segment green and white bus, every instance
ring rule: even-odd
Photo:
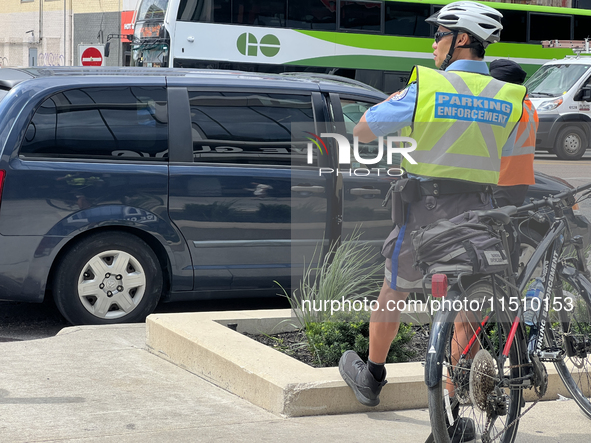
[[[434,30],[424,19],[452,0],[403,1],[399,0],[365,1],[325,0],[142,0],[138,6],[134,34],[133,58],[136,65],[147,66],[226,69],[266,72],[306,71],[336,74],[362,81],[386,92],[396,91],[405,85],[412,66],[417,64],[434,67],[432,46]],[[502,42],[489,46],[485,60],[489,62],[497,58],[510,58],[521,64],[530,75],[546,61],[562,57],[573,52],[566,48],[542,48],[541,40],[581,40],[591,35],[591,11],[585,10],[504,3],[482,2],[500,10],[503,14]]]

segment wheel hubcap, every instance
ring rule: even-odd
[[[570,134],[565,137],[563,145],[566,152],[570,154],[576,154],[579,150],[581,146],[581,140],[579,136],[575,134]]]
[[[146,276],[143,268],[136,258],[127,252],[116,250],[112,250],[99,253],[90,259],[83,268],[80,274],[78,282],[78,296],[85,309],[95,316],[104,319],[116,319],[125,316],[135,309],[141,301],[145,292],[146,284]]]

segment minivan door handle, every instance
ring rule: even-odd
[[[300,184],[301,185],[296,185],[291,187],[292,192],[317,193],[322,193],[326,190],[323,186],[316,186]]]
[[[353,195],[363,196],[364,195],[378,195],[382,194],[380,189],[370,188],[353,188],[350,190],[350,194]]]

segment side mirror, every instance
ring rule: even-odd
[[[584,86],[577,92],[573,98],[574,101],[580,101],[591,102],[591,85],[588,85]]]
[[[104,48],[104,55],[105,57],[109,57],[110,53],[110,41],[107,41]]]

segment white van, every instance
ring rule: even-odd
[[[536,108],[539,116],[540,123],[536,139],[536,148],[556,154],[560,159],[569,160],[580,159],[589,147],[591,140],[591,55],[581,55],[577,56],[568,56],[564,59],[551,61],[543,65],[525,84],[528,89],[529,97]]]

